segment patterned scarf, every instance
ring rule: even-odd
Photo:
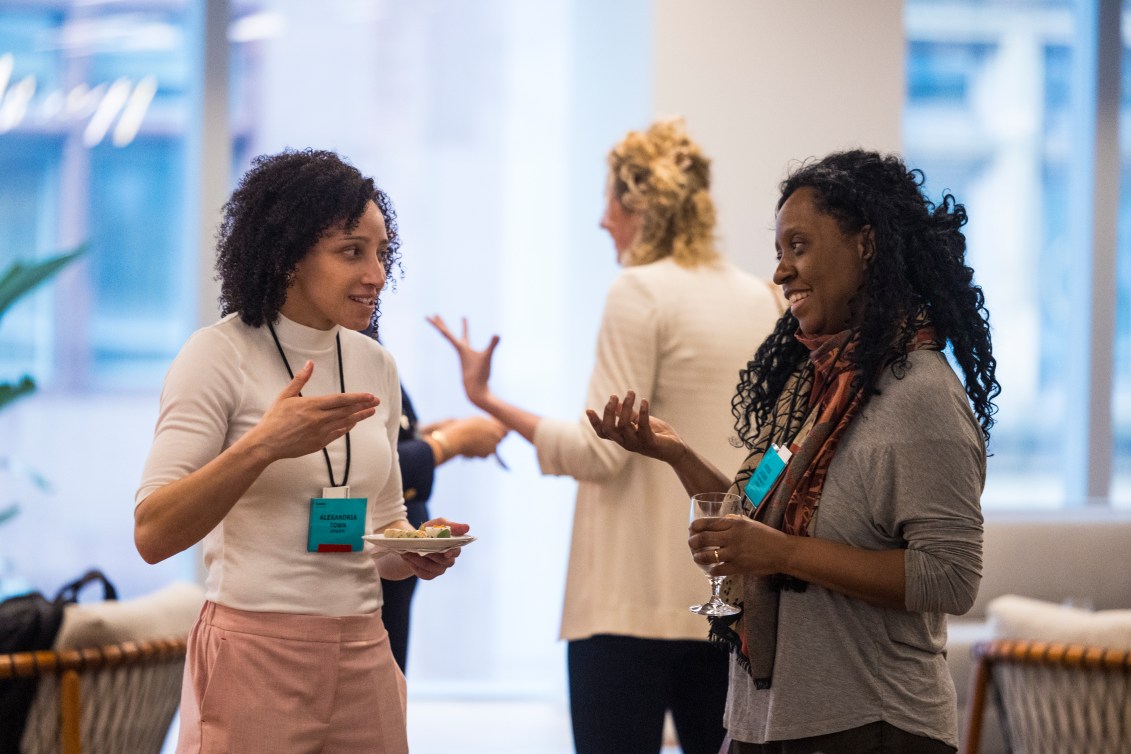
[[[760,522],[794,536],[809,536],[809,527],[817,512],[827,472],[843,434],[868,399],[865,389],[854,381],[857,375],[851,357],[859,343],[848,329],[834,335],[809,337],[798,333],[797,339],[810,350],[810,355],[789,378],[778,399],[771,422],[760,428],[750,455],[739,470],[731,490],[742,496],[746,514]],[[744,608],[738,616],[711,619],[711,639],[728,646],[750,672],[758,689],[770,688],[776,647],[780,590],[805,591],[807,582],[781,574],[765,577],[728,577],[721,592],[726,601]],[[772,441],[793,451],[789,463],[762,500],[750,501],[743,495],[745,486]],[[939,347],[932,327],[920,326],[907,351]]]

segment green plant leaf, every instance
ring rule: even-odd
[[[0,317],[20,298],[55,275],[58,271],[84,253],[86,249],[85,244],[72,251],[42,260],[27,263],[16,260],[0,276]],[[0,411],[14,401],[35,391],[37,385],[30,375],[24,375],[17,383],[0,383]],[[0,509],[0,524],[5,523],[17,515],[20,509],[18,503],[12,503]],[[33,473],[29,477],[42,489],[47,489],[46,480]]]
[[[62,268],[84,253],[86,249],[85,244],[72,251],[30,263],[15,260],[0,276],[0,317],[19,298],[50,278]]]
[[[2,524],[13,518],[18,514],[20,509],[18,504],[12,502],[9,506],[0,511],[0,524]]]
[[[32,393],[36,389],[36,385],[33,379],[29,375],[25,375],[16,383],[0,383],[0,410],[19,398],[23,397]]]

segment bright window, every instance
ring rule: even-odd
[[[52,2],[0,8],[0,270],[14,260],[42,259],[85,243],[86,256],[5,314],[0,324],[0,380],[9,381],[31,372],[41,385],[38,393],[13,404],[0,415],[0,511],[19,504],[20,514],[0,527],[0,579],[14,572],[49,593],[93,565],[103,569],[125,597],[146,592],[173,579],[194,577],[192,552],[152,568],[143,564],[132,544],[133,496],[154,424],[157,392],[172,356],[195,325],[196,255],[195,174],[186,155],[194,136],[189,115],[198,77],[192,51],[198,44],[189,2],[145,0],[128,4]],[[46,532],[50,532],[51,558],[42,557]]]
[[[1066,0],[996,2],[909,0],[906,10],[908,42],[908,92],[904,128],[905,153],[910,164],[924,169],[932,198],[947,190],[966,206],[971,220],[967,228],[969,259],[986,294],[1002,391],[990,450],[989,475],[983,503],[986,508],[1050,508],[1083,504],[1067,461],[1073,434],[1066,429],[1082,415],[1070,372],[1076,361],[1075,334],[1091,304],[1072,293],[1088,270],[1079,255],[1092,253],[1073,234],[1081,219],[1073,216],[1072,188],[1080,163],[1073,150],[1078,143],[1072,109],[1082,90],[1073,67],[1081,44],[1075,4]],[[1120,311],[1114,342],[1100,347],[1117,349],[1116,380],[1100,375],[1115,407],[1115,436],[1096,439],[1115,443],[1115,500],[1131,500],[1131,387],[1127,348],[1131,335],[1126,293],[1131,292],[1131,264],[1125,242],[1121,244]],[[1092,330],[1106,337],[1102,323],[1091,323]],[[1085,427],[1087,432],[1106,434],[1106,427]],[[1124,191],[1123,214],[1131,213]],[[1100,310],[1110,313],[1110,304],[1102,300]],[[1104,496],[1087,502],[1106,504]]]

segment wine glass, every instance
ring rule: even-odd
[[[691,497],[691,519],[720,518],[728,514],[738,514],[740,498],[738,494],[727,492],[709,492],[696,494]],[[710,568],[718,562],[716,554],[716,561],[704,564],[697,563],[706,574],[712,588],[712,595],[709,602],[688,608],[694,613],[710,617],[719,617],[733,615],[740,612],[739,608],[729,605],[720,598],[719,591],[723,577],[712,575]],[[711,548],[717,552],[717,548]]]

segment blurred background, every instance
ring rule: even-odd
[[[423,320],[427,314],[470,318],[476,343],[500,332],[494,380],[501,394],[549,416],[580,415],[605,290],[616,273],[613,247],[600,228],[606,151],[625,131],[677,113],[713,159],[722,249],[741,266],[767,278],[773,271],[772,224],[777,184],[794,161],[853,145],[900,152],[926,175],[931,196],[950,190],[969,210],[970,259],[988,300],[1003,391],[983,505],[986,510],[1042,511],[1131,508],[1131,198],[1121,180],[1131,166],[1129,9],[1117,0],[709,0],[34,0],[0,0],[0,269],[85,245],[85,255],[6,313],[0,325],[0,383],[33,374],[40,389],[0,410],[0,510],[14,510],[0,526],[0,583],[7,592],[29,587],[51,592],[92,565],[104,570],[127,598],[197,574],[195,551],[147,567],[132,546],[133,497],[152,434],[163,373],[190,332],[217,319],[212,247],[220,206],[254,155],[307,146],[337,150],[380,184],[395,201],[404,246],[404,277],[383,294],[382,332],[424,421],[467,414],[453,353]],[[556,640],[575,483],[539,476],[530,446],[510,439],[499,448],[511,471],[486,463],[456,462],[439,470],[431,511],[471,523],[479,539],[450,575],[417,591],[409,680],[412,699],[542,699],[564,705],[564,647]]]

